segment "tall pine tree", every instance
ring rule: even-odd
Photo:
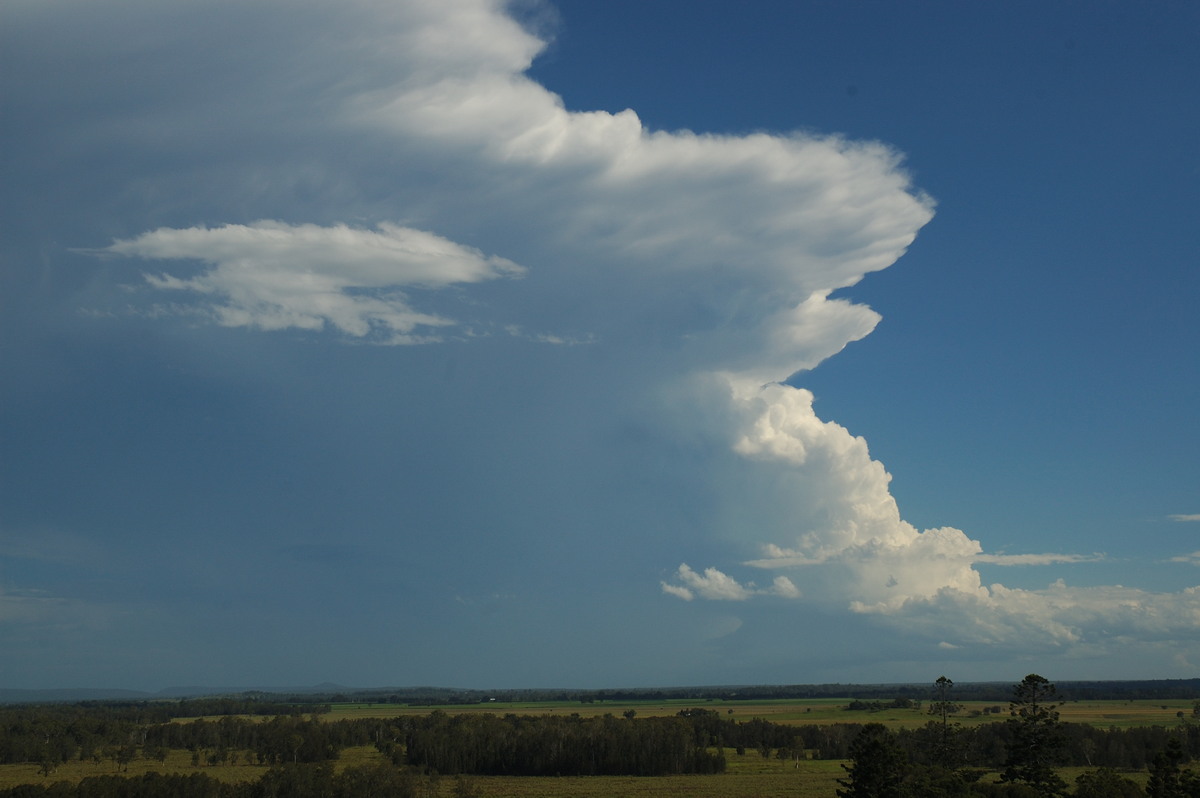
[[[1068,786],[1056,773],[1055,766],[1060,762],[1065,741],[1061,730],[1055,686],[1039,674],[1029,674],[1014,689],[1014,696],[1010,703],[1010,738],[1002,781],[1028,784],[1044,796],[1062,796]]]

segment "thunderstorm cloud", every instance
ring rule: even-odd
[[[811,392],[786,382],[872,332],[881,317],[870,308],[830,294],[898,261],[933,214],[933,201],[912,186],[898,154],[884,144],[808,134],[715,135],[646,129],[635,111],[576,111],[524,74],[546,43],[489,0],[448,0],[442,4],[353,2],[327,22],[335,34],[316,46],[345,53],[348,26],[368,21],[375,32],[330,76],[306,75],[323,97],[319,108],[298,107],[290,96],[274,98],[288,126],[318,138],[357,143],[363,164],[314,163],[324,182],[355,193],[350,207],[368,224],[350,226],[335,201],[300,216],[152,230],[111,242],[104,252],[161,262],[192,258],[208,267],[189,277],[175,277],[164,267],[144,278],[154,292],[189,291],[206,299],[217,324],[265,329],[333,329],[348,337],[374,336],[390,342],[433,342],[459,331],[535,329],[543,340],[602,340],[650,362],[625,377],[708,410],[687,422],[722,440],[751,467],[770,473],[775,489],[752,499],[771,508],[744,511],[758,523],[735,534],[762,552],[743,566],[789,572],[764,589],[709,565],[699,572],[683,563],[661,587],[678,598],[747,602],[755,597],[824,602],[920,631],[934,618],[955,618],[966,642],[1012,645],[1031,636],[1061,643],[1085,641],[1110,628],[1157,637],[1185,632],[1200,611],[1197,595],[1052,585],[1039,591],[983,584],[976,564],[1031,565],[1094,559],[1078,554],[989,554],[963,531],[949,527],[921,530],[902,520],[883,465],[870,456],[866,440],[815,414]],[[410,289],[431,293],[523,274],[527,279],[486,303],[466,304],[458,317],[423,309]],[[383,201],[363,202],[377,178],[367,168],[377,169],[398,187]],[[731,516],[750,497],[725,493]]]
[[[89,163],[106,163],[85,204],[114,215],[71,245],[102,270],[81,301],[94,315],[305,344],[412,344],[385,352],[417,365],[335,378],[286,362],[276,376],[244,378],[289,411],[270,420],[293,427],[318,453],[290,453],[269,464],[284,485],[297,461],[328,468],[328,494],[348,507],[403,491],[379,533],[329,566],[370,568],[396,539],[440,547],[444,574],[471,557],[478,579],[494,562],[550,561],[572,535],[650,569],[639,596],[675,611],[703,612],[704,602],[729,602],[742,617],[758,611],[864,618],[938,651],[999,645],[1017,652],[1144,645],[1149,652],[1196,635],[1200,588],[1171,593],[1045,580],[1042,588],[984,582],[985,567],[1089,566],[1103,554],[997,552],[953,526],[920,529],[903,519],[885,468],[851,429],[819,417],[803,374],[875,330],[881,314],[852,298],[856,283],[899,262],[934,215],[934,200],[913,183],[900,153],[885,143],[805,132],[722,134],[650,128],[634,110],[579,110],[529,76],[549,39],[516,19],[502,0],[348,0],[344,2],[69,0],[63,3],[17,2],[8,24],[33,43],[55,32],[84,122],[48,126],[44,145],[59,155],[64,190]],[[0,589],[0,623],[28,623],[63,612],[65,602],[30,585]],[[324,535],[355,536],[341,517],[318,533],[305,517],[289,517],[287,536],[312,546]],[[581,561],[563,568],[594,586],[622,569],[615,555],[604,567]],[[394,568],[417,582],[436,569],[406,551]],[[13,102],[52,114],[33,84],[13,89]],[[349,390],[361,391],[369,422],[342,408]],[[519,602],[457,599],[458,606],[495,611]],[[721,633],[709,639],[740,635],[741,621],[722,616]],[[480,586],[478,595],[517,595],[517,586]],[[628,506],[614,499],[613,485],[633,485]]]

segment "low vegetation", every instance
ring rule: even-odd
[[[284,702],[260,696],[185,701],[61,704],[0,707],[0,797],[181,796],[247,798],[262,796],[390,796],[420,798],[439,796],[691,795],[702,796],[994,796],[1063,795],[1132,798],[1200,795],[1200,783],[1187,764],[1200,753],[1200,701],[1172,690],[1163,697],[1074,697],[1033,673],[999,700],[993,692],[956,688],[945,676],[919,697],[906,690],[889,698],[873,690],[849,697],[748,696],[588,695],[565,701],[547,697],[479,695],[475,702],[407,705],[388,700],[352,701],[357,696],[325,696]]]

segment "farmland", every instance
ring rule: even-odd
[[[434,709],[453,714],[481,713],[531,715],[558,714],[594,717],[609,714],[619,716],[631,711],[638,717],[667,717],[689,708],[702,708],[739,721],[759,718],[778,724],[796,725],[877,722],[894,729],[919,727],[929,721],[928,707],[851,710],[849,698],[823,698],[750,701],[723,700],[699,701],[684,699],[649,701],[557,702],[490,702],[420,706],[350,702],[334,704],[325,718],[331,720],[346,718],[385,718],[427,714]],[[1085,700],[1064,702],[1059,708],[1062,721],[1102,727],[1172,726],[1193,715],[1193,701],[1180,699],[1160,700]],[[961,709],[951,716],[955,722],[969,727],[1007,718],[1007,702],[975,701],[959,703]]]
[[[302,706],[293,707],[290,720],[259,715],[204,715],[173,718],[169,725],[179,728],[205,727],[209,736],[238,723],[267,731],[282,722],[294,724],[293,737],[308,735],[303,729],[338,728],[401,728],[393,724],[423,724],[431,717],[488,719],[505,717],[556,718],[571,725],[593,720],[615,724],[698,715],[731,729],[755,724],[796,729],[827,727],[844,741],[864,724],[879,724],[898,733],[917,732],[932,720],[929,703],[823,697],[748,700],[676,698],[601,700],[481,701],[468,703],[414,705],[361,701],[343,701],[321,706],[318,714],[304,712]],[[649,795],[735,796],[834,796],[839,778],[845,778],[844,759],[818,756],[817,750],[763,747],[747,748],[726,743],[720,750],[725,772],[644,776],[588,775],[543,776],[493,775],[438,776],[427,770],[411,770],[413,794],[428,798],[441,796],[518,797]],[[153,773],[180,776],[196,774],[227,784],[257,783],[274,765],[287,765],[286,753],[269,760],[249,749],[219,744],[220,754],[210,747],[143,746],[121,759],[111,746],[86,756],[80,752],[51,768],[31,760],[0,765],[0,790],[20,785],[77,784],[90,777],[119,775],[130,779]],[[1062,721],[1112,732],[1148,728],[1187,730],[1196,726],[1191,699],[1071,700],[1058,706]],[[327,759],[330,773],[341,774],[356,768],[390,768],[397,759],[382,746],[344,743]],[[1001,727],[1008,716],[1008,704],[991,701],[957,702],[950,720],[965,730]],[[1068,782],[1087,768],[1077,764],[1059,771]],[[1125,770],[1137,782],[1145,783],[1145,766]],[[993,767],[982,781],[993,781],[998,774]]]
[[[845,776],[838,762],[830,761],[808,761],[798,767],[772,759],[764,759],[756,753],[739,756],[731,752],[729,772],[718,776],[608,777],[560,777],[556,778],[473,776],[462,781],[449,777],[421,779],[419,793],[427,798],[456,795],[465,785],[477,798],[536,798],[632,796],[659,796],[684,795],[717,798],[736,795],[779,796],[833,796],[837,777]],[[262,776],[266,767],[244,763],[197,767],[193,765],[187,751],[173,751],[164,763],[142,759],[135,760],[122,775],[131,777],[153,772],[185,775],[198,772],[228,783],[250,783]],[[87,776],[110,775],[118,772],[110,762],[69,762],[49,778],[40,774],[36,764],[0,765],[0,789],[26,784],[44,784],[59,781],[78,782]],[[334,767],[337,771],[389,761],[371,746],[346,749]]]

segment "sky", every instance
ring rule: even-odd
[[[0,14],[0,679],[2,687],[343,686],[586,687],[1018,680],[1033,671],[1053,680],[1194,678],[1200,665],[1200,281],[1199,6],[1189,2],[1008,3],[728,0],[177,0],[7,0]]]

